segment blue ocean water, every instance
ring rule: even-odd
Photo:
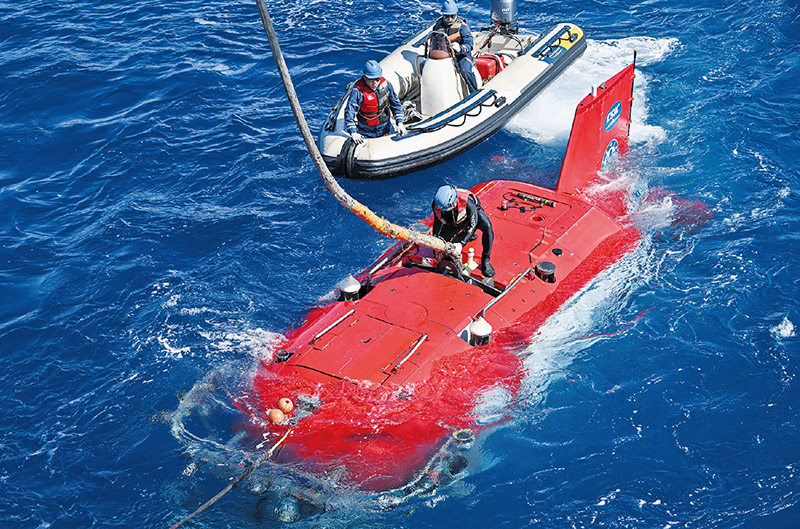
[[[0,3],[0,212],[0,485],[0,526],[9,528],[168,527],[226,485],[223,475],[195,465],[195,447],[173,434],[169,419],[184,392],[215,371],[227,373],[225,389],[235,393],[276,340],[341,278],[366,266],[391,244],[339,205],[322,185],[299,137],[254,2],[19,0]],[[638,249],[590,285],[537,333],[526,355],[524,393],[506,405],[514,420],[481,441],[482,470],[408,508],[374,512],[355,494],[337,496],[329,511],[294,527],[790,528],[800,526],[800,405],[799,288],[800,16],[797,3],[787,0],[740,2],[654,0],[646,2],[519,2],[520,26],[541,31],[560,20],[578,22],[591,38],[587,52],[570,71],[503,130],[471,151],[436,168],[384,182],[342,182],[354,197],[402,225],[427,215],[431,195],[445,181],[465,188],[495,177],[554,182],[577,100],[639,53],[631,153],[614,185],[626,185],[637,204],[635,219],[645,236]],[[315,131],[366,58],[379,58],[436,15],[438,2],[290,1],[267,2],[306,115]],[[190,523],[192,527],[284,527],[252,493],[238,489]],[[461,11],[475,27],[488,21],[489,2],[461,3]]]

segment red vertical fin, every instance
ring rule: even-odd
[[[556,191],[572,194],[584,187],[595,178],[604,165],[617,156],[628,152],[628,138],[630,123],[635,61],[636,56],[634,52],[634,62],[597,88],[596,95],[587,95],[579,104],[576,110],[571,132],[561,170]]]

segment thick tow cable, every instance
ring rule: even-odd
[[[248,476],[259,466],[271,457],[274,452],[284,441],[290,434],[293,430],[288,430],[267,452],[263,454],[257,459],[249,467],[233,480],[222,490],[216,495],[201,506],[192,513],[170,527],[170,529],[176,529],[214,504]]]
[[[290,103],[294,115],[310,155],[323,181],[330,192],[336,197],[339,202],[365,221],[384,236],[407,241],[436,250],[452,254],[456,252],[456,248],[453,244],[428,234],[411,231],[410,229],[394,224],[378,215],[346,193],[329,171],[314,141],[300,106],[292,81],[277,40],[264,0],[256,0],[264,27],[272,50],[274,59]]]

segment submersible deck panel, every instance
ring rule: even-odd
[[[546,301],[602,242],[623,230],[621,226],[602,211],[576,198],[556,195],[552,190],[517,182],[494,181],[478,187],[475,192],[492,221],[495,237],[491,260],[497,274],[493,279],[496,290],[485,288],[479,283],[485,279],[475,270],[472,281],[465,281],[415,265],[437,257],[430,249],[413,246],[372,275],[372,287],[363,298],[355,301],[338,301],[325,308],[296,335],[292,336],[285,350],[292,355],[287,361],[271,366],[276,372],[304,377],[321,382],[337,379],[364,382],[380,387],[395,388],[404,383],[425,382],[436,359],[472,347],[459,336],[481,313],[496,332],[506,328],[532,312],[553,313],[556,307]],[[538,276],[534,270],[543,260],[555,264],[554,282]],[[481,254],[481,241],[480,237],[464,246],[463,257],[472,248],[477,256]],[[570,295],[581,287],[572,281],[567,287]],[[398,251],[399,246],[387,251],[386,256]]]

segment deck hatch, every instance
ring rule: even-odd
[[[366,315],[362,315],[345,327],[340,326],[334,331],[327,333],[324,340],[320,340],[313,345],[297,364],[301,366],[342,379],[363,380],[381,384],[389,375],[391,367],[401,360],[422,339],[422,334],[386,322]]]

